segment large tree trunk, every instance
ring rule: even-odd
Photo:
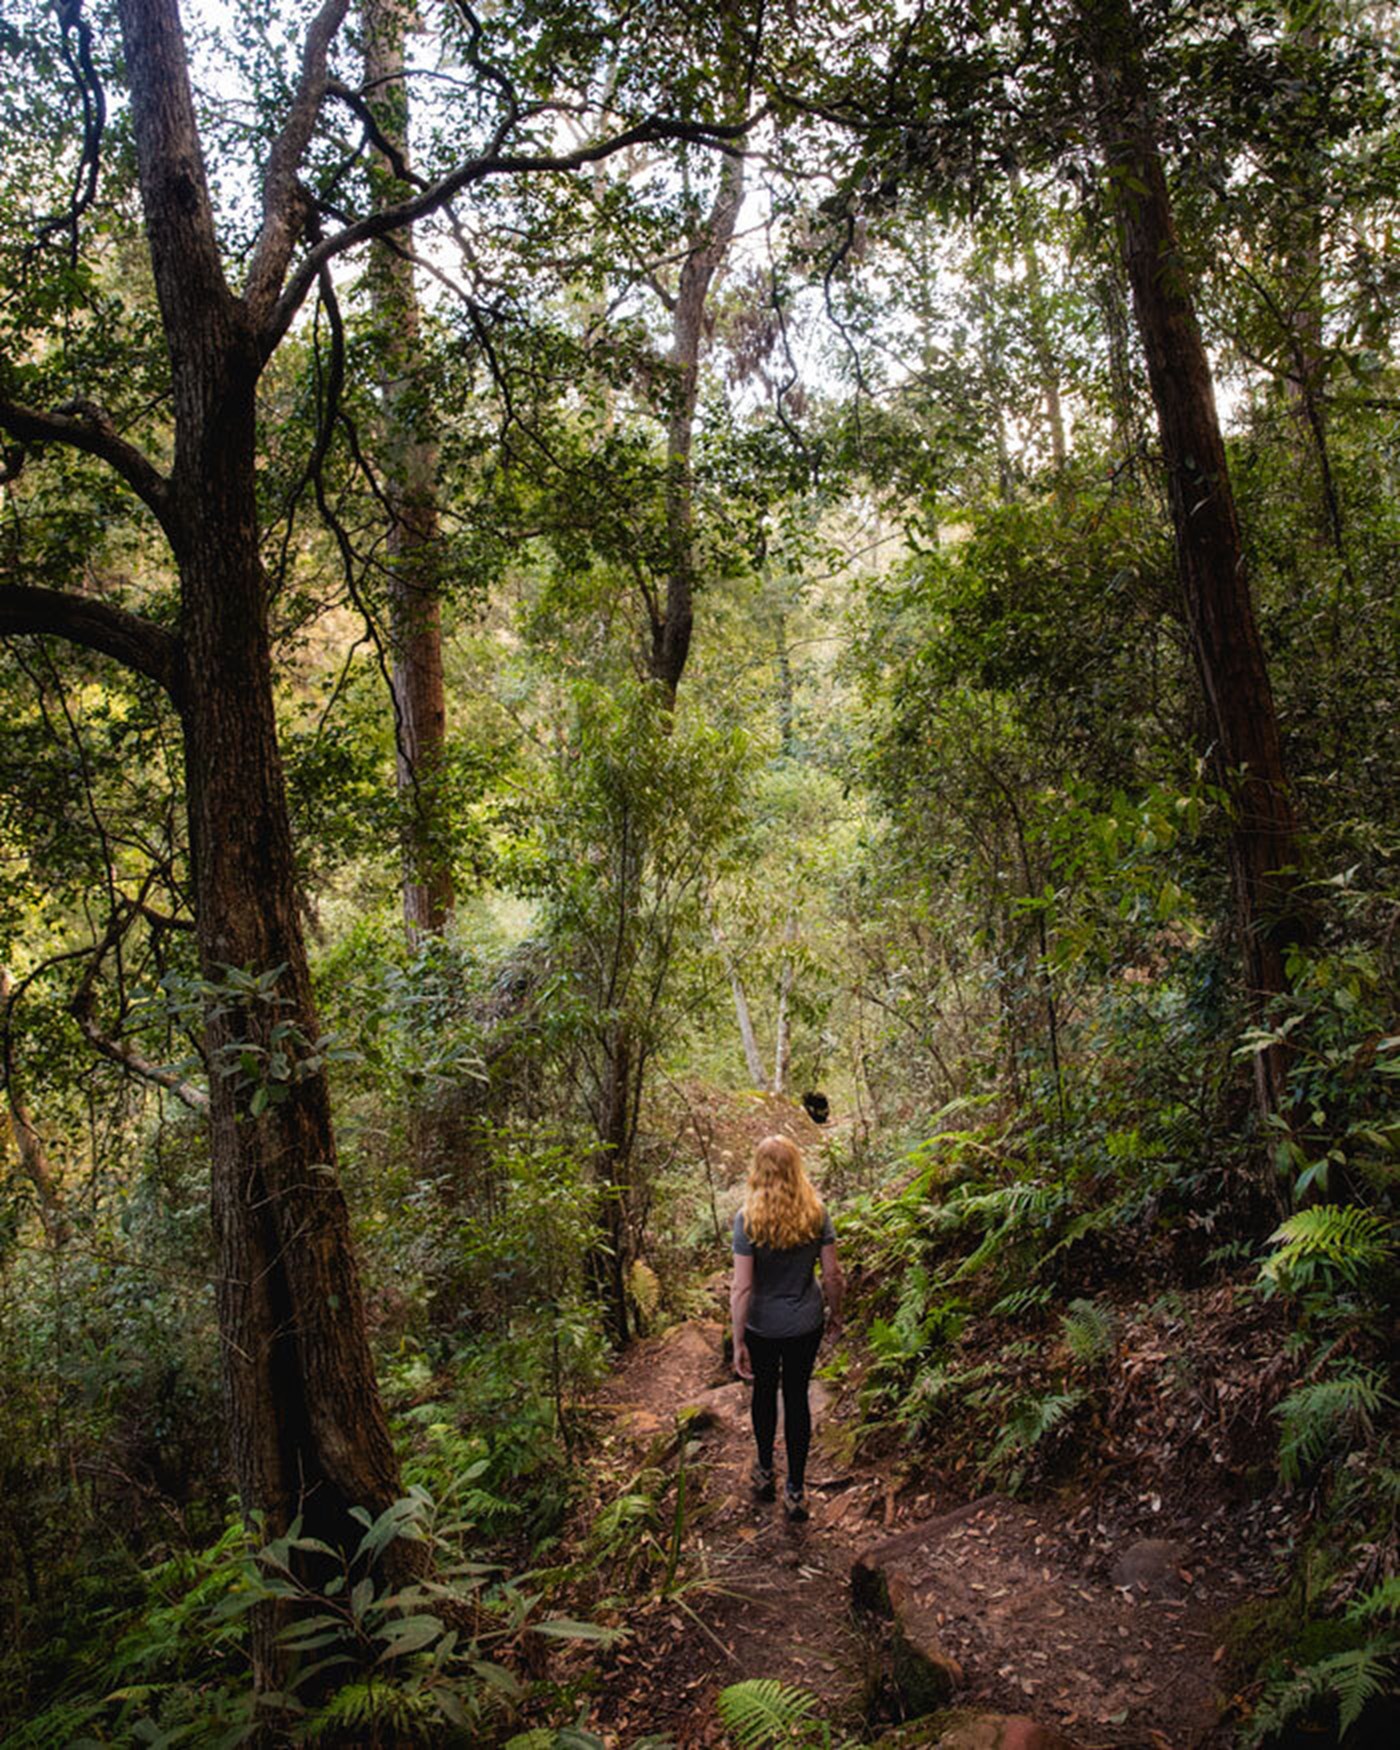
[[[165,520],[181,582],[181,647],[175,691],[182,711],[198,948],[209,990],[205,1013],[220,1344],[230,1457],[243,1506],[275,1537],[301,1512],[306,1529],[336,1547],[353,1547],[361,1532],[348,1507],[380,1511],[400,1494],[398,1467],[378,1393],[346,1209],[338,1181],[327,1082],[316,1051],[318,1029],[298,911],[296,878],[274,712],[265,578],[259,551],[255,462],[255,389],[267,349],[246,300],[234,297],[222,278],[175,0],[120,0],[146,228],[172,374],[175,456]],[[252,1650],[258,1683],[276,1687],[283,1662],[274,1612],[255,1612]],[[405,1565],[402,1546],[391,1552],[391,1570]]]
[[[441,629],[440,539],[435,486],[437,458],[426,389],[419,366],[422,321],[411,256],[412,228],[373,247],[369,285],[383,389],[380,453],[381,484],[389,515],[386,543],[391,617],[390,633],[399,797],[403,819],[403,908],[410,940],[443,930],[454,904],[444,783],[446,760],[446,712]],[[376,123],[404,170],[408,164],[408,102],[404,79],[404,42],[412,13],[400,0],[364,0],[365,76]],[[407,192],[388,160],[380,159],[378,205],[389,205]]]
[[[1301,857],[1298,823],[1284,767],[1277,715],[1244,565],[1241,538],[1207,359],[1196,319],[1189,276],[1177,237],[1135,22],[1128,0],[1091,0],[1084,8],[1103,146],[1117,192],[1119,240],[1144,350],[1168,478],[1179,577],[1190,636],[1209,716],[1215,765],[1232,803],[1230,860],[1247,989],[1255,1014],[1286,988],[1285,949],[1307,933],[1306,917],[1295,890]],[[1258,1098],[1265,1113],[1280,1110],[1284,1097],[1282,1054],[1274,1050],[1258,1057]]]
[[[201,447],[204,463],[179,546],[186,672],[183,716],[197,936],[203,975],[212,988],[206,1007],[206,1048],[210,1069],[211,1186],[223,1379],[230,1455],[243,1506],[261,1512],[268,1535],[280,1534],[299,1513],[308,1532],[340,1548],[359,1538],[349,1507],[380,1511],[401,1493],[397,1463],[378,1393],[344,1197],[339,1187],[328,1088],[315,1056],[318,1027],[298,912],[295,870],[274,716],[266,605],[252,493],[252,381],[236,425],[229,395],[218,435]],[[254,1640],[261,1681],[273,1682],[277,1662],[268,1621]],[[260,978],[256,992],[239,991],[230,969]]]

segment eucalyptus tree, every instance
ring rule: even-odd
[[[337,265],[354,250],[390,236],[501,179],[570,174],[632,145],[717,137],[705,115],[678,121],[657,113],[654,85],[638,115],[569,152],[556,147],[558,104],[591,102],[588,83],[554,97],[549,64],[518,78],[489,54],[480,22],[466,5],[445,9],[461,44],[456,118],[434,161],[398,199],[374,202],[353,174],[377,133],[342,40],[349,0],[323,0],[294,30],[289,58],[253,56],[258,104],[244,127],[217,96],[203,112],[178,0],[120,0],[114,15],[34,6],[5,27],[29,82],[5,107],[11,168],[33,176],[47,163],[72,182],[47,213],[12,179],[2,200],[9,271],[0,407],[12,491],[59,446],[93,456],[117,476],[160,537],[176,580],[176,599],[57,591],[24,580],[0,583],[0,633],[55,636],[96,650],[159,684],[178,717],[183,740],[194,917],[203,985],[218,1305],[229,1447],[243,1505],[277,1535],[300,1513],[306,1531],[337,1547],[360,1537],[350,1507],[380,1511],[399,1495],[399,1470],[376,1386],[345,1202],[338,1181],[326,1062],[308,970],[274,706],[266,507],[259,485],[260,380],[311,298],[337,327]],[[118,263],[137,272],[139,234],[158,319],[139,320],[103,282]],[[553,8],[544,25],[527,11],[507,21],[507,44],[522,58],[558,28]],[[254,1648],[262,1680],[278,1667],[273,1621],[261,1616]],[[617,23],[591,12],[566,22],[593,39]],[[53,174],[37,181],[38,200],[53,192]],[[254,42],[274,41],[257,18]],[[307,465],[324,455],[324,428]],[[134,161],[135,193],[122,178]]]
[[[402,840],[404,917],[410,938],[441,930],[454,910],[445,788],[447,720],[442,641],[443,559],[436,477],[438,453],[432,426],[440,415],[425,376],[423,320],[412,251],[412,226],[374,244],[368,277],[376,350],[380,360],[382,408],[377,452],[386,520],[383,542],[390,599],[391,686]],[[376,205],[383,211],[412,190],[405,42],[417,10],[397,0],[362,0],[365,99],[377,128]]]

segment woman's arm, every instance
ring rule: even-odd
[[[829,1335],[839,1331],[841,1324],[841,1314],[844,1292],[844,1277],[837,1255],[836,1243],[832,1241],[822,1245],[820,1260],[823,1292],[827,1308],[827,1327]]]
[[[744,1338],[754,1282],[754,1256],[735,1253],[733,1259],[733,1275],[731,1287],[730,1307],[733,1336],[733,1363],[736,1374],[745,1380],[752,1379],[752,1367]]]

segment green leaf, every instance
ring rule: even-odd
[[[530,1625],[534,1632],[553,1638],[572,1640],[608,1645],[626,1638],[628,1630],[620,1628],[610,1628],[599,1624],[568,1618],[549,1618]]]
[[[418,1650],[438,1639],[444,1633],[444,1625],[438,1617],[424,1614],[394,1620],[377,1636],[384,1648],[379,1655],[379,1663]]]

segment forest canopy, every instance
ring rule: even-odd
[[[1251,1447],[1217,1479],[1232,1512],[1265,1501],[1293,1528],[1273,1579],[1300,1633],[1229,1668],[1241,1743],[1386,1730],[1400,1677],[1395,1338],[1400,769],[1400,170],[1394,9],[1346,0],[1051,0],[1045,4],[444,4],[13,0],[0,24],[0,998],[0,1451],[5,1742],[593,1743],[621,1704],[584,1682],[578,1646],[607,1648],[693,1578],[685,1443],[622,1475],[596,1418],[616,1358],[705,1313],[760,1114],[803,1139],[856,1271],[856,1312],[829,1367],[851,1448],[891,1475],[1034,1497],[1120,1441],[1119,1488],[1155,1490],[1116,1330],[1197,1302],[1251,1350]],[[1150,1460],[1183,1479],[1196,1461],[1185,1437]]]

